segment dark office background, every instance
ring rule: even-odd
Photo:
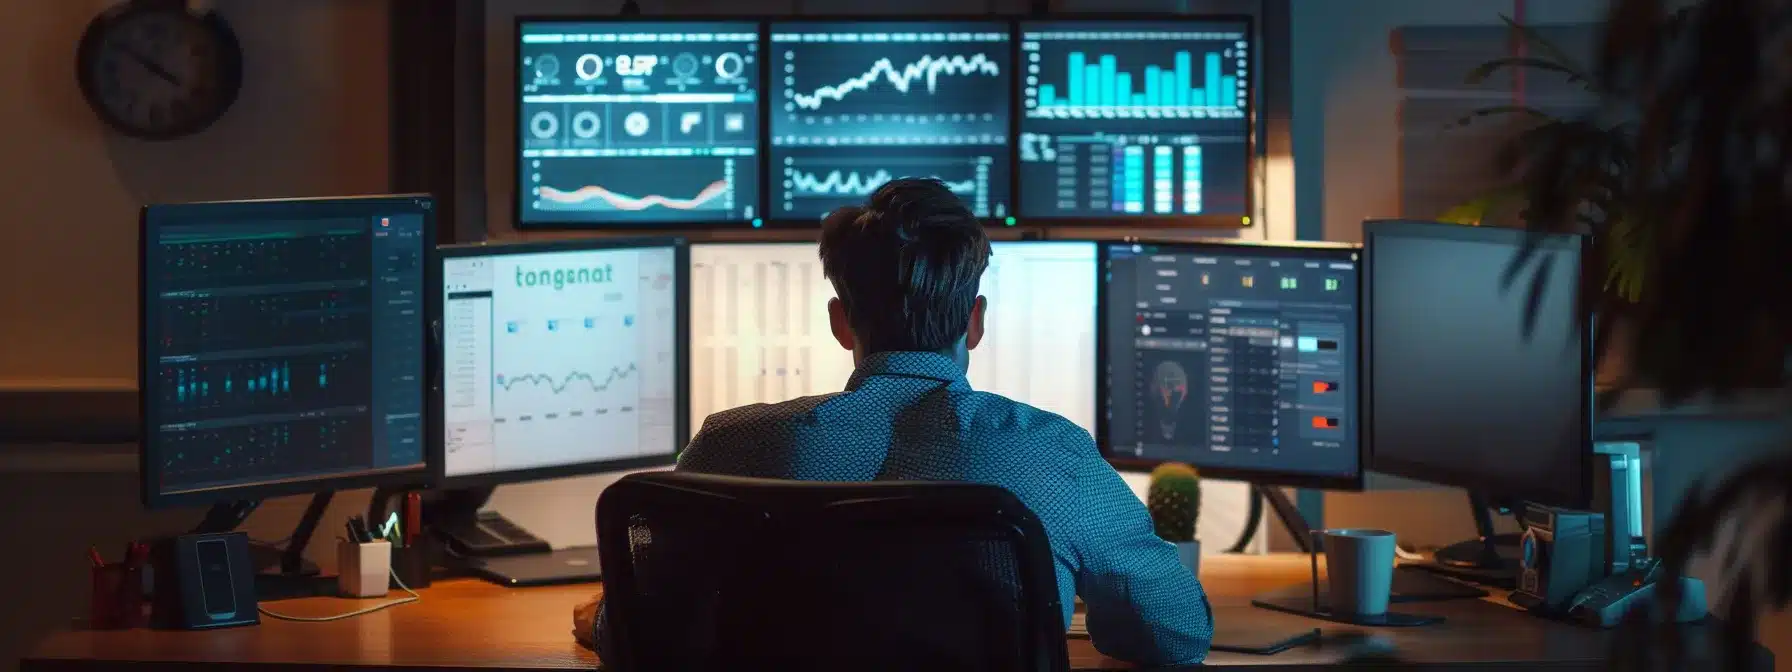
[[[11,587],[0,610],[0,670],[10,670],[27,645],[84,608],[84,548],[94,542],[113,554],[132,535],[179,530],[196,521],[195,510],[148,514],[138,508],[134,445],[69,445],[56,436],[20,438],[20,416],[52,418],[92,436],[129,422],[134,392],[136,210],[141,203],[208,199],[378,193],[391,190],[389,0],[218,1],[244,45],[247,62],[242,98],[220,123],[198,136],[158,145],[127,140],[106,132],[81,100],[72,75],[75,44],[87,22],[108,3],[3,0],[9,20],[0,24],[0,90],[7,91],[0,118],[0,364],[0,543],[8,548],[0,567]],[[1532,24],[1585,24],[1601,17],[1600,0],[1060,0],[1057,11],[1217,11],[1280,15],[1283,34],[1263,46],[1280,58],[1280,100],[1266,101],[1263,225],[1238,234],[1245,238],[1358,240],[1362,218],[1406,214],[1452,198],[1425,175],[1477,179],[1468,163],[1435,163],[1462,150],[1438,144],[1423,119],[1442,117],[1479,93],[1460,90],[1460,74],[1503,44],[1499,15],[1521,10]],[[511,15],[614,11],[612,0],[491,2],[485,12],[482,80],[490,93],[470,118],[490,131],[454,151],[476,160],[461,168],[484,183],[463,187],[493,203],[509,202]],[[1684,484],[1737,459],[1719,448],[1748,444],[1770,421],[1693,411],[1668,417],[1623,421],[1653,442],[1657,517]],[[1470,535],[1460,492],[1373,479],[1376,492],[1324,496],[1324,524],[1392,528],[1408,542],[1438,544]],[[590,540],[589,498],[606,478],[508,488],[496,503],[524,525],[564,544]],[[642,0],[648,13],[866,13],[963,13],[964,0]],[[283,538],[304,502],[280,499],[256,514],[246,528],[259,539]],[[479,208],[472,198],[456,230],[463,237],[510,233],[506,207]],[[1792,660],[1792,616],[1772,619],[1760,639]],[[337,497],[329,516],[335,521],[365,504],[366,493]],[[1243,495],[1209,507],[1208,517],[1242,516]],[[1401,64],[1441,59],[1464,65],[1457,70],[1422,70]],[[993,0],[995,11],[1020,12],[1020,0]]]

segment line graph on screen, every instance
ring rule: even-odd
[[[910,94],[916,82],[924,82],[927,94],[937,93],[941,76],[976,76],[999,77],[1002,73],[1000,65],[980,53],[969,56],[959,55],[940,56],[925,55],[898,68],[890,58],[880,58],[862,74],[833,85],[818,87],[808,94],[792,93],[791,98],[797,107],[806,110],[818,110],[828,103],[842,101],[855,92],[868,91],[881,80],[901,94]]]
[[[727,209],[722,199],[731,191],[728,180],[717,180],[705,186],[693,196],[687,198],[673,197],[657,194],[634,196],[617,192],[599,185],[588,185],[570,190],[562,190],[544,185],[537,188],[541,209],[557,209],[639,211],[660,208],[689,211]]]

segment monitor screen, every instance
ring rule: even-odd
[[[1012,56],[1009,23],[997,21],[906,22],[857,21],[772,23],[771,31],[772,91],[770,95],[772,218],[814,222],[840,206],[859,204],[881,184],[898,177],[936,177],[948,184],[979,217],[1005,217],[1009,214],[1010,168],[1008,89]]]
[[[815,243],[735,244],[694,245],[691,254],[693,335],[691,427],[698,427],[711,414],[746,404],[774,402],[842,391],[854,368],[851,352],[843,350],[831,335],[825,304],[836,295],[822,268]],[[1095,425],[1095,245],[1091,242],[994,242],[992,260],[980,286],[989,303],[985,338],[970,354],[969,381],[973,388],[1002,395],[1063,416],[1088,430]]]
[[[683,224],[752,224],[760,220],[759,24],[753,22],[525,21],[518,26],[517,198],[519,226],[601,226],[637,228]]]
[[[1251,58],[1252,28],[1248,18],[1139,21],[1022,21],[1020,45],[1028,73],[1017,80],[1023,104],[1019,131],[1019,181],[1027,186],[1018,205],[1018,216],[1028,219],[1098,220],[1164,218],[1166,223],[1205,217],[1235,226],[1250,213]]]
[[[684,442],[681,405],[685,338],[680,317],[685,246],[679,241],[585,242],[462,246],[442,249],[444,367],[441,399],[444,428],[442,476],[451,480],[478,476],[494,481],[516,481],[670,463]]]
[[[1103,307],[1105,368],[1103,445],[1117,463],[1185,462],[1220,475],[1261,483],[1346,488],[1357,487],[1361,472],[1357,419],[1358,369],[1358,251],[1352,247],[1306,247],[1230,244],[1110,244],[1106,244]]]
[[[145,505],[159,507],[275,496],[424,478],[424,413],[428,387],[426,257],[433,242],[435,223],[430,199],[417,197],[151,205],[142,212],[142,471]]]
[[[1589,507],[1593,378],[1589,334],[1581,322],[1575,299],[1581,270],[1582,238],[1570,235],[1543,236],[1522,231],[1419,222],[1385,221],[1365,224],[1365,255],[1367,350],[1367,435],[1371,443],[1372,470],[1463,488],[1492,497],[1516,497],[1548,505],[1580,509]],[[1504,277],[1527,238],[1538,243],[1538,253],[1508,286]],[[1544,268],[1532,331],[1525,333],[1525,314],[1536,268]]]

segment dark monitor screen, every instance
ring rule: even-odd
[[[670,22],[563,20],[524,20],[518,23],[517,221],[520,226],[598,226],[638,228],[684,224],[750,225],[761,219],[759,174],[761,137],[759,124],[760,26],[757,22]]]
[[[1250,214],[1251,111],[1253,31],[1250,19],[1244,17],[1098,21],[1084,20],[1022,21],[1019,46],[1028,72],[1020,78],[1019,177],[1025,188],[1017,208],[1019,218],[1112,221],[1118,219],[1183,224],[1199,218],[1236,226]]]
[[[425,196],[151,205],[142,212],[142,477],[145,504],[153,507],[225,501],[424,479],[428,348],[426,277],[435,224],[431,200]]]
[[[443,429],[443,455],[439,472],[448,484],[499,483],[670,464],[686,438],[688,343],[688,246],[680,239],[659,239],[451,246],[441,249],[444,359],[440,419]]]
[[[1352,246],[1284,246],[1208,243],[1105,243],[1101,298],[1103,415],[1098,419],[1100,443],[1116,466],[1149,466],[1166,461],[1186,462],[1215,475],[1260,483],[1349,489],[1361,487],[1361,456],[1357,418],[1358,378],[1358,250]]]
[[[771,215],[774,219],[813,222],[840,206],[862,204],[868,194],[894,177],[935,177],[945,182],[978,217],[999,218],[1010,215],[1010,126],[1011,24],[1000,21],[852,21],[774,23],[771,27]]]
[[[1489,496],[1514,497],[1549,505],[1583,509],[1590,505],[1592,375],[1589,334],[1577,311],[1576,294],[1581,271],[1583,238],[1571,235],[1545,235],[1516,230],[1419,222],[1386,221],[1365,223],[1367,437],[1370,442],[1371,470],[1458,487]],[[1538,252],[1508,286],[1504,277],[1526,240],[1537,242]],[[1544,270],[1533,330],[1526,334],[1524,317],[1536,269]]]

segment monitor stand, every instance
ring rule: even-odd
[[[1519,553],[1520,535],[1495,533],[1492,512],[1496,509],[1516,516],[1516,507],[1506,503],[1497,503],[1476,493],[1469,493],[1468,499],[1476,530],[1477,538],[1450,545],[1437,551],[1432,562],[1411,563],[1407,566],[1468,582],[1508,590],[1515,588],[1520,559]]]
[[[424,525],[441,540],[450,556],[458,559],[467,571],[498,584],[515,587],[594,582],[602,577],[595,547],[552,549],[547,542],[494,511],[481,511],[496,488],[486,487],[446,490],[436,493],[424,507]]]
[[[319,567],[304,559],[303,555],[325,511],[333,498],[333,490],[314,494],[284,548],[252,542],[250,546],[251,561],[258,571],[254,582],[258,600],[269,601],[336,594],[335,579],[322,577]],[[205,517],[189,534],[215,534],[235,531],[261,503],[258,499],[215,504],[209,509]]]

